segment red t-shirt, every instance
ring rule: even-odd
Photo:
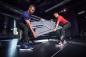
[[[61,16],[58,16],[56,23],[57,25],[58,22],[63,25],[67,24],[69,22],[65,19],[64,18],[64,17],[60,15]]]

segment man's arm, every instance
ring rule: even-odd
[[[56,31],[58,27],[60,21],[58,19],[55,27],[54,30],[55,31]]]
[[[36,38],[36,34],[34,30],[32,29],[32,25],[30,21],[29,20],[25,20],[26,23],[29,29],[29,26],[33,34],[34,38]]]

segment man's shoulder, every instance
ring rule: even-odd
[[[65,18],[61,15],[59,15],[59,18],[62,18],[60,19]]]
[[[26,11],[25,11],[21,14],[30,14]]]
[[[61,15],[59,15],[59,17],[64,17]]]
[[[21,14],[24,16],[30,16],[28,12],[26,11],[25,11]]]

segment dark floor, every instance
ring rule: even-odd
[[[17,48],[16,47],[17,39],[11,39],[9,40],[0,40],[0,57],[79,57],[77,56],[81,57],[85,57],[86,51],[86,42],[84,41],[80,41],[80,39],[79,39],[68,41],[67,42],[64,46],[63,48],[56,47],[56,43],[57,45],[56,41],[48,41],[41,43],[34,44],[33,47],[34,48],[33,51],[29,50],[24,50],[22,51]]]

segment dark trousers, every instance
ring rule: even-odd
[[[21,42],[28,42],[30,38],[28,32],[30,31],[30,27],[29,29],[26,24],[22,23],[18,23],[19,30],[20,29],[21,29],[23,33],[22,32],[22,37]]]
[[[66,37],[66,34],[68,30],[70,30],[71,25],[69,21],[68,23],[61,27],[63,28],[61,29],[58,31],[59,30],[56,31],[59,37],[59,40],[63,42]]]
[[[60,39],[62,42],[65,38],[67,31],[70,29],[71,25],[69,21],[68,23],[63,26],[61,30],[61,35]]]

